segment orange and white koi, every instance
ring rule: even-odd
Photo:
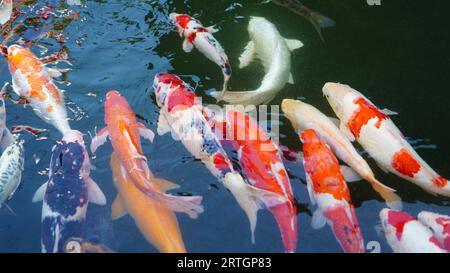
[[[150,171],[147,164],[147,159],[144,155],[141,147],[140,136],[153,142],[154,135],[152,131],[136,120],[136,116],[125,98],[121,96],[118,91],[111,91],[106,95],[105,108],[105,119],[106,127],[99,132],[93,139],[90,147],[93,154],[100,145],[104,144],[108,137],[117,156],[133,182],[139,189],[149,196],[159,201],[165,202],[169,208],[176,212],[182,212],[188,214],[191,218],[195,218],[204,210],[201,205],[202,197],[198,196],[176,196],[165,193],[155,186],[155,184],[150,175]]]
[[[169,16],[171,21],[175,24],[180,37],[184,38],[183,45],[183,50],[186,52],[191,52],[194,46],[204,55],[210,60],[219,65],[224,76],[224,81],[222,91],[222,95],[227,90],[228,82],[231,76],[232,72],[229,60],[223,48],[212,34],[218,31],[215,27],[205,27],[197,20],[188,15],[184,14],[171,13]]]
[[[418,214],[418,220],[424,225],[431,229],[434,235],[444,247],[448,251],[450,252],[450,216],[424,211]]]
[[[52,77],[60,75],[56,70],[45,67],[41,61],[32,53],[30,49],[17,45],[12,45],[8,47],[7,61],[9,65],[9,69],[12,76],[13,90],[20,96],[24,97],[28,100],[36,115],[46,122],[56,127],[63,135],[71,130],[68,121],[67,114],[62,93],[54,83]]]
[[[194,92],[188,88],[184,82],[177,76],[169,74],[159,74],[155,76],[153,88],[154,87],[156,99],[158,105],[161,109],[158,124],[158,134],[162,135],[171,131],[174,138],[181,141],[188,151],[196,158],[201,160],[212,174],[218,178],[233,195],[241,207],[246,213],[249,220],[253,238],[253,234],[256,226],[257,218],[257,211],[265,206],[269,208],[287,201],[286,198],[272,192],[260,189],[245,182],[239,173],[235,171],[227,155],[202,112],[203,110],[201,104],[199,104]]]
[[[113,181],[118,192],[117,196],[112,205],[112,210],[111,214],[113,221],[129,213],[134,220],[136,225],[148,242],[157,248],[161,253],[185,253],[186,251],[176,216],[165,203],[154,200],[138,189],[133,183],[126,170],[122,166],[120,161],[117,156],[113,153],[110,163],[113,173]],[[176,188],[176,185],[166,180],[154,178],[153,174],[150,173],[155,186],[162,191]]]
[[[401,212],[385,208],[380,213],[381,224],[388,243],[392,249],[394,253],[445,253],[447,252],[429,229],[414,218],[404,212]]]
[[[234,111],[229,111],[226,115],[225,127],[227,139],[233,141],[237,146],[239,162],[243,172],[246,176],[248,180],[254,187],[272,192],[285,197],[287,202],[268,208],[275,218],[281,233],[282,241],[286,252],[295,252],[297,244],[297,213],[289,177],[279,153],[279,147],[272,141],[263,128],[260,127],[257,122],[248,115]],[[214,127],[221,126],[219,121]]]
[[[285,115],[291,122],[294,128],[300,133],[307,129],[313,129],[324,143],[328,145],[335,155],[349,166],[341,166],[341,169],[347,182],[359,180],[362,178],[366,180],[370,183],[374,190],[378,192],[386,201],[389,207],[401,210],[401,198],[393,192],[394,190],[384,185],[376,179],[374,174],[368,164],[356,150],[344,134],[342,134],[336,124],[338,121],[326,116],[313,106],[298,100],[284,99],[282,102],[282,109]]]
[[[306,176],[308,192],[312,203],[317,204],[318,208],[313,216],[312,223],[313,228],[317,229],[322,228],[327,222],[331,227],[336,238],[345,252],[355,252],[359,253],[365,251],[362,236],[359,225],[353,205],[350,199],[350,193],[343,176],[337,159],[331,151],[319,138],[313,129],[308,129],[303,132],[300,138],[303,143],[303,163]]]
[[[432,194],[439,194],[445,196],[450,196],[450,184],[448,180],[439,175],[422,159],[408,142],[400,131],[385,112],[380,110],[368,99],[364,95],[348,86],[336,83],[328,83],[323,87],[323,91],[334,111],[340,120],[340,130],[352,141],[357,140],[362,146],[385,172],[389,172],[416,184]]]

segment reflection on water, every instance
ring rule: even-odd
[[[321,94],[321,87],[327,80],[347,83],[364,92],[382,108],[387,107],[400,114],[392,118],[426,161],[444,176],[449,176],[450,164],[447,158],[450,148],[447,138],[445,121],[449,119],[448,107],[450,79],[447,74],[449,33],[444,27],[447,20],[440,10],[445,10],[441,1],[432,1],[426,9],[435,11],[433,20],[428,20],[420,4],[403,1],[392,3],[384,1],[381,7],[368,6],[365,1],[301,1],[333,19],[337,26],[322,30],[325,42],[321,40],[313,26],[308,21],[283,7],[258,1],[166,1],[135,1],[109,0],[85,1],[82,6],[67,6],[66,2],[53,0],[23,6],[24,13],[18,15],[15,25],[7,25],[2,30],[2,37],[28,45],[42,58],[65,50],[72,65],[60,63],[58,67],[71,69],[58,85],[64,91],[72,127],[83,132],[88,143],[93,134],[104,126],[103,105],[105,94],[112,89],[120,90],[147,126],[156,131],[158,111],[151,86],[155,74],[168,71],[179,75],[195,89],[197,96],[202,96],[205,104],[216,102],[206,94],[222,84],[223,78],[219,70],[195,50],[187,55],[182,49],[182,42],[167,18],[170,12],[188,13],[200,19],[205,26],[216,25],[220,30],[215,36],[227,51],[233,70],[230,86],[231,90],[251,90],[256,88],[264,74],[262,67],[256,63],[243,70],[238,69],[238,57],[248,41],[247,26],[249,16],[262,16],[273,22],[284,36],[301,40],[306,45],[292,55],[292,68],[295,84],[286,86],[271,103],[279,104],[283,98],[305,99],[329,116],[333,113]],[[183,215],[177,215],[187,250],[195,252],[281,252],[283,248],[275,222],[267,211],[260,211],[256,233],[256,245],[251,244],[247,219],[230,195],[205,168],[200,161],[194,159],[179,142],[165,136],[156,138],[154,144],[143,141],[143,147],[154,175],[182,185],[178,192],[204,196],[205,212],[195,222]],[[26,132],[21,133],[26,142],[26,162],[22,187],[9,203],[17,215],[1,214],[3,225],[0,234],[0,252],[40,252],[41,204],[30,202],[35,190],[46,181],[51,148],[60,135],[34,115],[29,107],[7,101],[8,125],[26,125],[50,130],[36,137]],[[90,239],[100,241],[117,252],[156,252],[154,248],[145,241],[129,216],[110,222],[110,208],[90,205],[88,217]],[[299,239],[298,252],[341,252],[329,228],[314,231],[310,226],[312,211],[305,185],[302,167],[297,162],[285,161],[298,205]],[[391,252],[385,241],[374,229],[379,220],[378,213],[385,205],[368,184],[362,182],[349,185],[365,241],[380,241],[382,251]],[[371,160],[367,160],[382,182],[397,189],[405,202],[405,210],[414,215],[425,209],[450,215],[448,199],[431,196],[412,184],[381,172]],[[116,194],[112,181],[109,160],[112,148],[107,144],[94,155],[92,175],[104,192],[110,205]],[[294,150],[301,150],[300,141],[284,117],[280,116],[280,142]],[[5,62],[1,61],[1,81],[11,81]],[[18,25],[15,36],[8,37],[8,33]],[[230,152],[233,161],[237,163],[237,154]]]

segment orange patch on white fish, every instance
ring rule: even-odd
[[[421,166],[417,160],[405,149],[402,149],[393,155],[392,167],[396,170],[402,174],[410,177],[414,177],[414,175],[420,171],[421,167]]]
[[[379,129],[383,120],[388,119],[388,116],[380,111],[373,105],[368,102],[363,98],[359,98],[355,99],[354,103],[358,105],[359,107],[355,112],[351,118],[347,123],[348,127],[356,138],[359,138],[362,127],[366,125],[368,121],[374,118],[379,119],[375,125]]]

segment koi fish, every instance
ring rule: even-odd
[[[12,45],[8,47],[7,61],[9,65],[9,69],[12,76],[13,90],[18,95],[24,97],[28,100],[36,115],[46,122],[54,126],[64,135],[71,130],[68,121],[67,114],[62,93],[54,83],[52,77],[59,75],[57,70],[45,67],[41,61],[27,48],[22,47],[18,45]]]
[[[380,168],[386,172],[392,173],[421,187],[425,190],[433,194],[438,194],[446,196],[450,196],[450,185],[447,180],[440,176],[422,159],[408,142],[400,131],[385,112],[380,110],[368,99],[364,95],[348,86],[336,83],[327,83],[323,88],[323,92],[334,111],[340,120],[340,129],[352,142],[356,139],[377,163]]]
[[[265,2],[271,2],[277,5],[284,7],[297,14],[302,16],[308,20],[314,27],[318,33],[322,41],[324,41],[321,29],[335,26],[337,24],[333,20],[317,12],[310,9],[297,0],[269,0]]]
[[[320,229],[328,222],[336,238],[345,252],[354,252],[361,253],[365,251],[363,240],[359,225],[353,205],[350,199],[350,193],[343,176],[337,159],[331,151],[320,139],[313,129],[308,129],[303,132],[300,137],[303,144],[303,162],[307,183],[307,187],[311,201],[313,205],[317,204],[318,208],[313,216],[312,225],[313,229]]]
[[[400,197],[396,194],[394,190],[384,185],[376,179],[374,174],[368,164],[356,150],[346,136],[342,134],[336,124],[339,120],[327,117],[315,107],[306,103],[297,100],[285,99],[282,102],[282,109],[286,116],[291,122],[294,128],[300,133],[305,130],[309,129],[313,129],[322,141],[327,144],[334,154],[352,168],[341,166],[341,169],[347,181],[352,180],[359,180],[362,178],[369,182],[374,190],[378,192],[386,201],[389,207],[401,210],[402,205]]]
[[[64,253],[115,253],[115,252],[106,246],[102,244],[97,244],[77,237],[73,237],[68,239],[64,246]]]
[[[406,213],[385,208],[380,213],[381,222],[387,241],[394,253],[445,253],[447,252],[428,228]]]
[[[436,238],[443,246],[446,250],[450,252],[450,217],[446,215],[442,215],[435,213],[423,211],[418,216],[418,220],[424,225],[431,229],[433,233]]]
[[[222,96],[227,89],[228,83],[231,76],[232,72],[228,57],[220,43],[216,40],[212,34],[218,31],[214,26],[205,27],[197,20],[188,15],[184,14],[171,13],[169,16],[171,21],[175,24],[178,32],[181,38],[184,38],[183,45],[183,50],[186,52],[191,52],[194,47],[198,50],[210,60],[217,64],[221,68],[224,78],[223,88],[221,92]]]
[[[276,95],[288,82],[293,84],[293,78],[291,72],[291,52],[303,46],[302,42],[298,40],[286,39],[281,36],[274,24],[261,17],[252,17],[248,26],[248,31],[251,39],[245,48],[239,59],[241,69],[248,66],[255,58],[260,59],[264,67],[265,75],[260,86],[255,90],[251,91],[233,92],[228,91],[223,94],[216,92],[210,94],[217,99],[221,98],[225,101],[232,104],[253,105],[265,104],[272,100]]]
[[[41,241],[43,253],[58,252],[63,252],[65,242],[71,237],[82,237],[84,232],[84,227],[87,209],[89,202],[100,205],[106,205],[106,199],[102,191],[90,176],[90,166],[89,156],[85,148],[82,134],[78,131],[72,130],[65,134],[61,141],[57,142],[53,148],[52,153],[49,170],[49,181],[41,186],[36,192],[33,198],[33,202],[38,202],[43,201],[42,214],[42,234]]]
[[[118,191],[117,196],[112,205],[112,219],[115,220],[129,213],[134,220],[137,226],[148,242],[155,246],[160,252],[167,253],[185,253],[186,251],[176,216],[166,204],[156,201],[150,198],[138,189],[132,182],[126,170],[122,165],[117,156],[113,153],[110,163],[113,173],[113,178],[114,184]],[[175,188],[177,186],[166,180],[153,178],[153,174],[150,174],[156,187],[162,191]]]
[[[0,24],[2,25],[9,21],[12,15],[13,7],[13,0],[2,0],[0,4]]]
[[[24,161],[25,157],[24,155],[23,140],[17,140],[12,144],[6,147],[3,152],[0,158],[0,208],[2,205],[6,205],[6,201],[10,200],[18,188],[20,184],[22,175],[22,171],[24,170]]]
[[[203,212],[203,207],[201,206],[202,196],[176,196],[165,193],[155,186],[155,184],[150,175],[150,171],[147,164],[147,159],[143,153],[141,145],[140,136],[152,142],[154,137],[154,133],[140,122],[136,121],[136,116],[125,98],[121,96],[118,91],[111,91],[106,94],[105,109],[105,119],[106,127],[99,132],[92,140],[90,148],[93,153],[102,145],[106,142],[108,137],[117,156],[130,177],[132,182],[143,192],[156,200],[165,202],[170,209],[176,212],[182,212],[187,214],[192,218],[198,217],[198,214]]]
[[[6,150],[5,149],[11,145],[16,142],[16,140],[13,136],[10,130],[7,128],[6,123],[6,109],[5,105],[4,96],[3,97],[4,92],[3,92],[7,84],[5,84],[5,85],[0,92],[0,146],[4,152]]]
[[[254,187],[272,192],[285,197],[287,202],[268,208],[274,216],[280,230],[282,241],[286,252],[295,252],[297,244],[297,213],[288,174],[281,159],[278,146],[270,140],[270,138],[257,122],[248,115],[233,111],[229,111],[226,115],[227,137],[237,144],[239,161],[243,172],[246,176],[248,180]]]
[[[158,134],[163,135],[168,132],[172,132],[172,136],[176,139],[181,141],[187,150],[196,158],[202,161],[206,167],[233,195],[249,219],[252,236],[252,242],[254,242],[254,232],[257,220],[257,211],[264,207],[269,208],[288,201],[288,200],[277,194],[265,190],[259,189],[252,185],[246,183],[239,173],[235,171],[231,163],[219,141],[214,134],[210,125],[203,114],[202,107],[198,102],[194,92],[188,88],[184,82],[177,76],[169,74],[159,74],[155,76],[153,87],[155,91],[156,99],[158,105],[161,109],[158,124]]]

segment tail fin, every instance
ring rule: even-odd
[[[199,214],[205,210],[201,204],[203,197],[201,196],[176,196],[168,194],[162,195],[163,200],[170,209],[175,212],[182,212],[188,214],[189,217],[193,219],[197,218]]]
[[[259,209],[268,208],[290,201],[285,197],[266,190],[259,189],[244,182],[243,178],[239,174],[235,173],[228,173],[225,177],[224,182],[225,186],[229,189],[239,204],[246,214],[250,222],[251,238],[253,244],[255,243],[255,239],[254,234],[257,222],[257,213]]]
[[[373,179],[369,181],[373,189],[380,194],[380,195],[386,202],[388,207],[395,210],[400,211],[402,210],[402,201],[400,197],[395,192],[395,190],[383,184],[379,181],[377,179],[373,178]]]
[[[319,35],[322,41],[324,42],[324,40],[321,29],[335,26],[336,24],[333,20],[317,12],[311,12],[310,16],[307,18],[310,22],[315,28]]]

